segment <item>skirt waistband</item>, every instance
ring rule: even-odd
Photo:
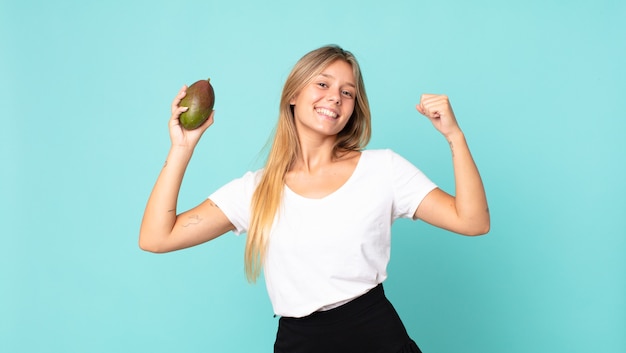
[[[361,314],[365,310],[371,306],[386,300],[382,283],[379,284],[362,295],[344,304],[332,309],[321,311],[317,311],[307,316],[299,318],[287,317],[281,317],[281,320],[286,321],[293,321],[294,323],[303,324],[319,325],[328,324]]]
[[[325,311],[319,311],[301,318],[280,317],[276,339],[274,346],[274,353],[360,353],[364,352],[381,353],[421,353],[419,348],[409,336],[398,314],[385,296],[382,284],[377,286],[366,293],[338,307]]]

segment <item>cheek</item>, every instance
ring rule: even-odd
[[[353,114],[355,109],[355,105],[354,101],[350,101],[350,103],[345,105],[344,107],[346,114],[346,115],[351,117]]]

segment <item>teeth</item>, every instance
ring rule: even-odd
[[[336,118],[337,116],[337,114],[330,110],[322,108],[317,108],[316,111],[321,114],[325,115],[332,118]]]

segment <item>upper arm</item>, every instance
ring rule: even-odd
[[[236,229],[219,207],[209,199],[207,199],[197,206],[189,210],[178,215],[173,228],[169,236],[162,245],[159,252],[165,252],[177,250],[194,246],[214,239],[230,231]]]
[[[413,219],[420,219],[434,226],[464,235],[477,235],[472,229],[472,224],[466,220],[459,217],[456,207],[455,201],[455,197],[438,188],[436,188],[426,195],[415,212]]]

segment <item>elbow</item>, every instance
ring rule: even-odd
[[[144,251],[154,253],[162,253],[166,252],[159,246],[155,242],[151,242],[147,240],[145,236],[143,236],[140,232],[140,235],[138,243],[139,248]]]
[[[140,239],[138,244],[140,249],[147,252],[157,253],[157,249],[151,245],[146,243],[147,242],[143,241]]]
[[[469,236],[476,237],[474,236],[479,236],[487,234],[490,230],[490,227],[488,223],[487,225],[482,227],[469,230],[464,235]]]
[[[168,252],[163,250],[158,247],[151,245],[144,244],[140,243],[139,246],[140,249],[144,251],[157,254],[161,254],[166,252]]]
[[[139,248],[144,251],[154,253],[156,253],[156,249],[140,241],[139,244]]]
[[[471,227],[468,227],[463,234],[463,235],[470,236],[480,236],[489,233],[490,229],[490,222],[491,221],[487,220],[486,221],[475,224]]]
[[[487,211],[475,218],[473,223],[472,221],[471,233],[467,235],[474,236],[480,236],[489,233],[490,229],[490,220],[491,218],[489,213],[489,209],[487,207]]]
[[[472,236],[470,237],[485,235],[490,231],[490,218],[487,214],[486,218],[485,216],[467,219],[459,223],[459,227],[456,232],[465,236]]]

